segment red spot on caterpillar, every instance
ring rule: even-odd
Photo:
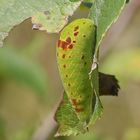
[[[78,103],[77,100],[78,99],[71,99],[73,105],[77,108]]]
[[[71,49],[73,48],[73,44],[70,44],[68,48]]]
[[[61,46],[64,50],[68,48],[66,47],[70,44],[66,43],[68,42],[62,41],[61,44],[60,48]]]
[[[82,108],[78,108],[78,104],[79,104],[77,100],[78,99],[71,99],[72,103],[75,108],[76,112],[81,112],[85,110]]]
[[[58,47],[60,47],[61,41],[62,40],[58,40]]]
[[[67,50],[67,48],[69,44],[69,43],[66,42],[61,40],[58,40],[58,47],[60,47],[65,50],[66,48]]]
[[[71,41],[71,38],[69,37],[67,37],[66,42],[68,42],[70,45]]]
[[[75,108],[76,112],[83,112],[85,110],[82,108]]]
[[[74,31],[77,31],[79,28],[79,26],[76,26],[74,29]]]
[[[72,49],[73,48],[73,44],[71,44],[71,38],[69,37],[65,40],[67,41],[59,40],[58,41],[58,47],[62,48],[63,50]],[[64,55],[64,57],[65,57],[65,56]]]
[[[65,58],[66,55],[64,54],[63,53],[62,58]]]
[[[77,36],[79,32],[75,32],[74,35],[75,36]]]

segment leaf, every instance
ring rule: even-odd
[[[84,124],[82,124],[77,116],[77,114],[75,112],[74,108],[73,108],[71,103],[70,102],[66,93],[64,92],[62,101],[61,102],[56,112],[55,117],[56,121],[58,122],[59,126],[58,130],[55,136],[68,136],[72,134],[75,135],[82,133],[85,133],[87,130],[83,127],[85,127]]]
[[[27,59],[26,58],[21,56],[21,55],[16,53],[10,49],[5,48],[1,48],[0,51],[0,81],[1,79],[1,78],[5,80],[10,79],[11,81],[11,79],[15,80],[20,83],[28,85],[30,87],[36,91],[37,94],[38,92],[40,96],[45,95],[47,86],[47,83],[45,73],[37,64],[31,62]]]
[[[82,5],[88,8],[91,8],[93,4],[93,0],[84,0],[82,3]]]
[[[43,30],[47,30],[47,32],[59,32],[67,22],[68,15],[69,16],[73,14],[73,13],[80,4],[82,2],[71,2],[68,0],[41,0],[37,1],[33,0],[1,0],[0,5],[0,46],[2,46],[2,42],[5,37],[8,36],[8,32],[13,28],[13,26],[17,25],[26,19],[33,16],[33,21],[34,25],[33,28],[38,27],[38,29]]]
[[[127,0],[93,0],[93,5],[90,10],[89,18],[93,20],[95,23],[97,27],[96,44],[96,50],[95,55],[97,55],[100,43],[101,43],[102,39],[105,35],[105,34],[112,24],[113,23],[116,21],[125,5],[126,1]]]
[[[93,71],[92,72],[91,77],[92,83],[92,87],[93,85],[94,91],[92,101],[92,109],[93,113],[90,119],[90,121],[88,125],[89,127],[92,123],[93,125],[96,121],[98,119],[102,116],[103,112],[103,107],[99,97],[99,75],[98,68],[97,68]]]

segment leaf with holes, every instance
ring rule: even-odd
[[[67,22],[68,15],[69,16],[71,16],[76,9],[77,9],[81,2],[81,1],[76,2],[72,2],[68,0],[41,0],[37,1],[33,0],[1,0],[0,3],[0,46],[2,46],[2,42],[5,37],[8,36],[8,33],[13,27],[14,26],[19,24],[26,19],[30,17],[33,17],[32,21],[33,23],[33,28],[42,30],[46,30],[48,32],[59,32]]]

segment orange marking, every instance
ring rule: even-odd
[[[68,48],[71,49],[73,48],[73,44],[70,44]]]
[[[73,105],[77,107],[78,103],[76,99],[71,99]]]
[[[63,50],[72,49],[73,48],[73,44],[71,44],[71,38],[69,37],[65,40],[67,41],[59,40],[58,41],[58,47],[62,48]],[[65,57],[64,55],[63,58]]]
[[[76,32],[75,31],[74,36],[76,36],[80,33],[78,32]]]
[[[83,112],[85,110],[82,108],[75,108],[76,112]]]
[[[67,37],[66,42],[68,42],[70,45],[71,41],[71,38],[69,37]]]

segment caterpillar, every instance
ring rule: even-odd
[[[102,112],[102,106],[99,97],[99,90],[101,93],[100,95],[117,95],[118,89],[119,87],[115,78],[115,77],[98,72],[98,67],[92,73],[91,68],[93,61],[95,48],[96,38],[96,27],[93,21],[89,19],[83,19],[78,19],[74,21],[69,24],[61,31],[60,38],[57,45],[57,62],[60,74],[64,88],[64,97],[55,115],[56,120],[60,126],[58,131],[58,135],[65,135],[76,134],[80,133],[80,129],[84,133],[89,124],[94,123],[96,119],[100,117]],[[112,84],[108,84],[107,89],[103,88],[106,86],[101,86],[100,83],[102,84],[105,79]]]
[[[89,78],[89,71],[90,73],[93,57],[94,52],[95,34],[95,26],[93,22],[91,20],[87,19],[78,19],[73,22],[64,28],[64,29],[61,33],[60,38],[58,42],[57,53],[57,61],[62,81],[63,81],[64,88],[67,95],[80,120],[83,121],[87,121],[92,112],[92,93],[94,92],[92,87],[91,86],[91,81]]]

